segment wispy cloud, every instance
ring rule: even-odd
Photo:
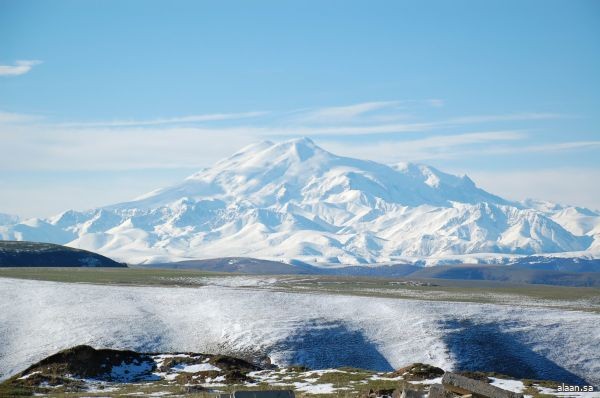
[[[31,126],[15,125],[8,128],[0,129],[0,141],[2,145],[0,151],[0,170],[6,171],[27,170],[59,170],[66,171],[119,170],[183,168],[198,168],[211,165],[223,157],[230,155],[244,146],[260,140],[260,132],[249,128],[222,128],[170,127],[166,128],[153,126],[117,128],[107,127],[81,128],[64,128],[56,126]]]
[[[37,116],[28,114],[24,114],[7,112],[0,111],[0,124],[22,123],[34,121],[41,119]]]
[[[236,120],[254,118],[268,114],[268,112],[256,111],[251,112],[233,113],[202,114],[200,115],[189,115],[180,117],[164,118],[145,120],[120,120],[93,122],[81,122],[63,123],[62,126],[69,127],[121,127],[144,126],[174,125],[179,124],[217,121]]]
[[[565,117],[566,115],[555,113],[540,113],[531,112],[527,113],[519,113],[496,115],[486,115],[466,116],[453,118],[449,120],[450,123],[463,124],[480,123],[491,122],[514,121],[539,120],[557,119]]]
[[[428,132],[436,130],[493,122],[554,119],[564,117],[564,115],[549,113],[520,113],[489,115],[471,115],[435,120],[420,121],[416,118],[400,111],[409,105],[424,104],[429,107],[443,106],[443,100],[435,99],[426,100],[406,100],[366,102],[345,106],[310,109],[303,109],[287,112],[252,111],[247,112],[200,114],[150,119],[127,119],[100,121],[71,121],[52,125],[67,128],[95,128],[164,127],[175,127],[179,125],[224,121],[238,122],[242,123],[246,120],[253,119],[252,126],[261,130],[261,134],[267,136],[305,135],[310,136],[358,136],[363,135]],[[415,121],[406,122],[398,121],[409,117]],[[23,121],[29,115],[19,115]],[[374,115],[378,111],[386,111]],[[0,123],[4,120],[0,116]],[[6,113],[4,115],[17,115]]]
[[[29,130],[20,126],[0,133],[0,140],[12,150],[5,152],[0,160],[0,168],[7,170],[112,170],[166,168],[190,168],[207,166],[233,153],[241,147],[264,138],[270,130],[263,128],[240,127],[220,128],[174,127],[169,128],[139,127],[121,129],[107,128],[63,129],[43,129]],[[523,145],[522,141],[528,136],[522,131],[491,131],[448,135],[435,135],[420,139],[350,143],[337,140],[322,140],[318,142],[326,149],[341,155],[375,160],[380,162],[393,163],[400,161],[426,161],[434,159],[454,159],[468,156],[472,158],[513,153],[572,151],[600,146],[600,141],[578,141],[541,145]]]
[[[349,156],[367,158],[389,163],[401,161],[421,161],[433,159],[445,159],[463,155],[457,148],[461,149],[467,146],[495,144],[505,142],[512,142],[524,139],[526,135],[519,131],[491,131],[489,132],[479,132],[450,135],[435,135],[420,139],[404,140],[384,140],[372,142],[363,142],[354,144],[344,143],[337,141],[326,141],[325,145],[335,152]]]
[[[600,180],[600,170],[591,168],[572,167],[568,168],[553,168],[507,171],[479,171],[471,170],[467,173],[481,187],[492,192],[502,193],[504,197],[514,200],[522,200],[530,198],[565,204],[578,205],[600,210],[600,184],[593,184],[589,182]],[[454,171],[460,173],[466,170]]]
[[[563,202],[572,200],[565,195],[554,197],[535,189],[536,173],[522,174],[531,171],[530,154],[550,154],[546,156],[536,156],[536,160],[547,159],[541,167],[550,167],[558,159],[589,159],[600,147],[598,136],[588,134],[560,135],[554,127],[552,134],[546,134],[533,121],[552,120],[569,116],[551,113],[511,113],[492,115],[442,116],[436,110],[436,99],[429,102],[393,101],[368,102],[347,106],[274,112],[211,113],[137,120],[81,121],[53,122],[54,117],[5,112],[0,113],[0,177],[13,181],[23,173],[43,180],[48,173],[65,176],[62,192],[83,197],[77,206],[86,207],[96,201],[115,202],[170,183],[167,178],[157,182],[157,170],[176,177],[171,182],[176,182],[191,170],[209,166],[249,144],[264,139],[282,139],[304,135],[314,137],[318,145],[336,154],[390,163],[409,161],[432,163],[448,172],[469,163],[471,168],[457,170],[478,178],[477,170],[496,170],[499,174],[481,175],[482,184],[493,192],[516,198],[535,196]],[[554,182],[575,192],[572,203],[596,204],[597,190],[584,188],[599,175],[596,169],[590,169],[585,179],[562,172]],[[126,171],[137,178],[130,184],[122,182],[122,187],[137,187],[109,197],[101,191],[118,189],[107,181],[103,189],[95,184],[79,185],[67,176],[95,174],[115,178]],[[14,182],[9,182],[0,196],[14,202],[16,208],[22,208]],[[520,173],[504,173],[506,158],[519,159]],[[563,191],[552,188],[553,174],[549,169],[543,180],[548,193]],[[64,203],[60,193],[52,194],[49,187],[38,191],[58,203]],[[417,108],[427,112],[408,114],[409,123],[398,119]],[[587,201],[576,199],[585,192],[589,193]],[[511,186],[511,180],[519,181],[520,187]],[[28,192],[21,190],[22,197]]]
[[[310,135],[335,136],[382,134],[423,132],[471,125],[475,125],[488,122],[501,122],[531,120],[537,120],[554,119],[562,117],[562,115],[547,113],[517,113],[518,114],[483,115],[463,116],[434,121],[417,122],[397,123],[373,122],[369,123],[355,124],[348,123],[344,124],[340,123],[334,126],[326,125],[304,125],[298,124],[291,127],[295,132],[295,134]]]
[[[36,60],[17,60],[14,65],[0,65],[0,76],[16,76],[25,74],[29,72],[33,67],[33,66],[41,64],[43,62]]]
[[[346,123],[360,120],[364,122],[369,121],[401,119],[409,116],[406,112],[408,107],[420,106],[433,107],[440,107],[444,105],[444,101],[440,99],[426,99],[424,100],[405,100],[383,101],[364,102],[342,106],[324,107],[315,109],[303,109],[298,111],[294,121],[308,124]]]
[[[516,131],[501,131],[495,132],[470,133],[453,135],[431,136],[423,139],[409,140],[382,141],[355,145],[343,144],[339,142],[331,142],[328,146],[334,147],[336,151],[350,156],[363,157],[391,163],[401,160],[412,161],[429,161],[435,159],[445,159],[476,158],[539,153],[557,153],[600,148],[600,141],[573,141],[544,144],[524,144],[523,141],[528,137],[524,133]]]
[[[397,106],[400,101],[381,101],[377,102],[366,102],[345,106],[327,107],[308,111],[301,115],[297,120],[310,123],[323,123],[338,122],[342,121],[346,122],[364,114],[370,112],[377,110],[386,109]]]
[[[598,146],[597,141],[550,142],[536,143],[526,131],[517,129],[483,130],[472,132],[457,132],[469,126],[487,122],[555,118],[556,114],[528,113],[457,117],[433,121],[426,120],[407,123],[365,122],[328,124],[310,124],[298,122],[297,113],[254,112],[202,114],[143,120],[121,120],[86,122],[52,123],[48,120],[20,114],[0,112],[0,168],[7,170],[105,170],[192,167],[203,167],[231,154],[244,145],[270,137],[281,138],[306,135],[316,137],[321,145],[335,153],[391,163],[404,160],[423,161],[430,159],[455,159],[464,156],[477,157],[523,151],[571,151]],[[359,118],[366,113],[397,106],[408,101],[381,101],[321,109],[322,115]],[[229,123],[208,123],[215,121],[232,121]]]
[[[434,107],[441,107],[445,105],[445,101],[441,99],[429,99],[425,101],[431,106]]]
[[[522,145],[515,147],[488,148],[481,154],[492,155],[502,155],[520,153],[543,153],[558,152],[582,149],[592,149],[600,147],[600,141],[596,140],[597,141],[574,141],[560,142],[544,144]]]

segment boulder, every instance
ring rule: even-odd
[[[439,384],[434,384],[430,386],[430,387],[428,395],[428,398],[453,398],[454,396],[455,395],[448,391],[444,389],[443,385]]]
[[[462,395],[471,395],[475,398],[523,398],[523,394],[517,393],[511,391],[505,390],[482,381],[472,379],[450,372],[446,372],[442,379],[442,384],[445,390]]]

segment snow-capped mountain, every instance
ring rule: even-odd
[[[177,185],[154,191],[132,201],[82,212],[68,211],[46,220],[34,219],[10,226],[0,227],[0,235],[5,239],[46,241],[99,252],[117,259],[132,262],[151,262],[214,257],[239,256],[288,260],[294,259],[325,264],[366,264],[423,259],[431,263],[442,261],[501,261],[509,256],[553,253],[571,256],[590,255],[600,252],[600,215],[588,209],[509,201],[478,188],[471,179],[447,174],[427,165],[411,164],[388,165],[334,155],[321,148],[308,138],[278,143],[264,142],[247,147],[211,167],[200,171]]]
[[[3,213],[0,213],[0,225],[10,225],[15,224],[19,222],[19,217],[15,215]]]

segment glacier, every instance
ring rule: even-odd
[[[541,255],[600,258],[600,213],[591,209],[533,201],[511,201],[482,190],[468,177],[448,174],[427,165],[408,163],[389,165],[335,155],[325,150],[306,137],[277,143],[266,141],[249,146],[210,167],[193,174],[177,185],[153,191],[131,201],[84,211],[69,210],[53,217],[0,223],[0,238],[8,240],[27,240],[56,243],[93,251],[129,263],[150,263],[232,256],[259,258],[286,262],[297,260],[321,266],[384,264],[403,262],[422,264],[459,263],[506,263],[519,256]]]

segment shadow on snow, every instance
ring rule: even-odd
[[[393,370],[392,366],[379,351],[376,345],[366,339],[360,331],[350,329],[344,325],[336,323],[324,323],[316,321],[312,321],[277,345],[277,350],[287,364],[303,365],[313,369],[336,368],[345,366],[380,371],[389,371]]]
[[[495,372],[517,378],[552,380],[578,385],[588,384],[584,379],[534,351],[523,343],[523,334],[517,333],[508,333],[501,323],[476,323],[471,320],[454,320],[442,321],[442,328],[446,331],[444,341],[455,362],[456,370],[467,371],[480,371]]]

